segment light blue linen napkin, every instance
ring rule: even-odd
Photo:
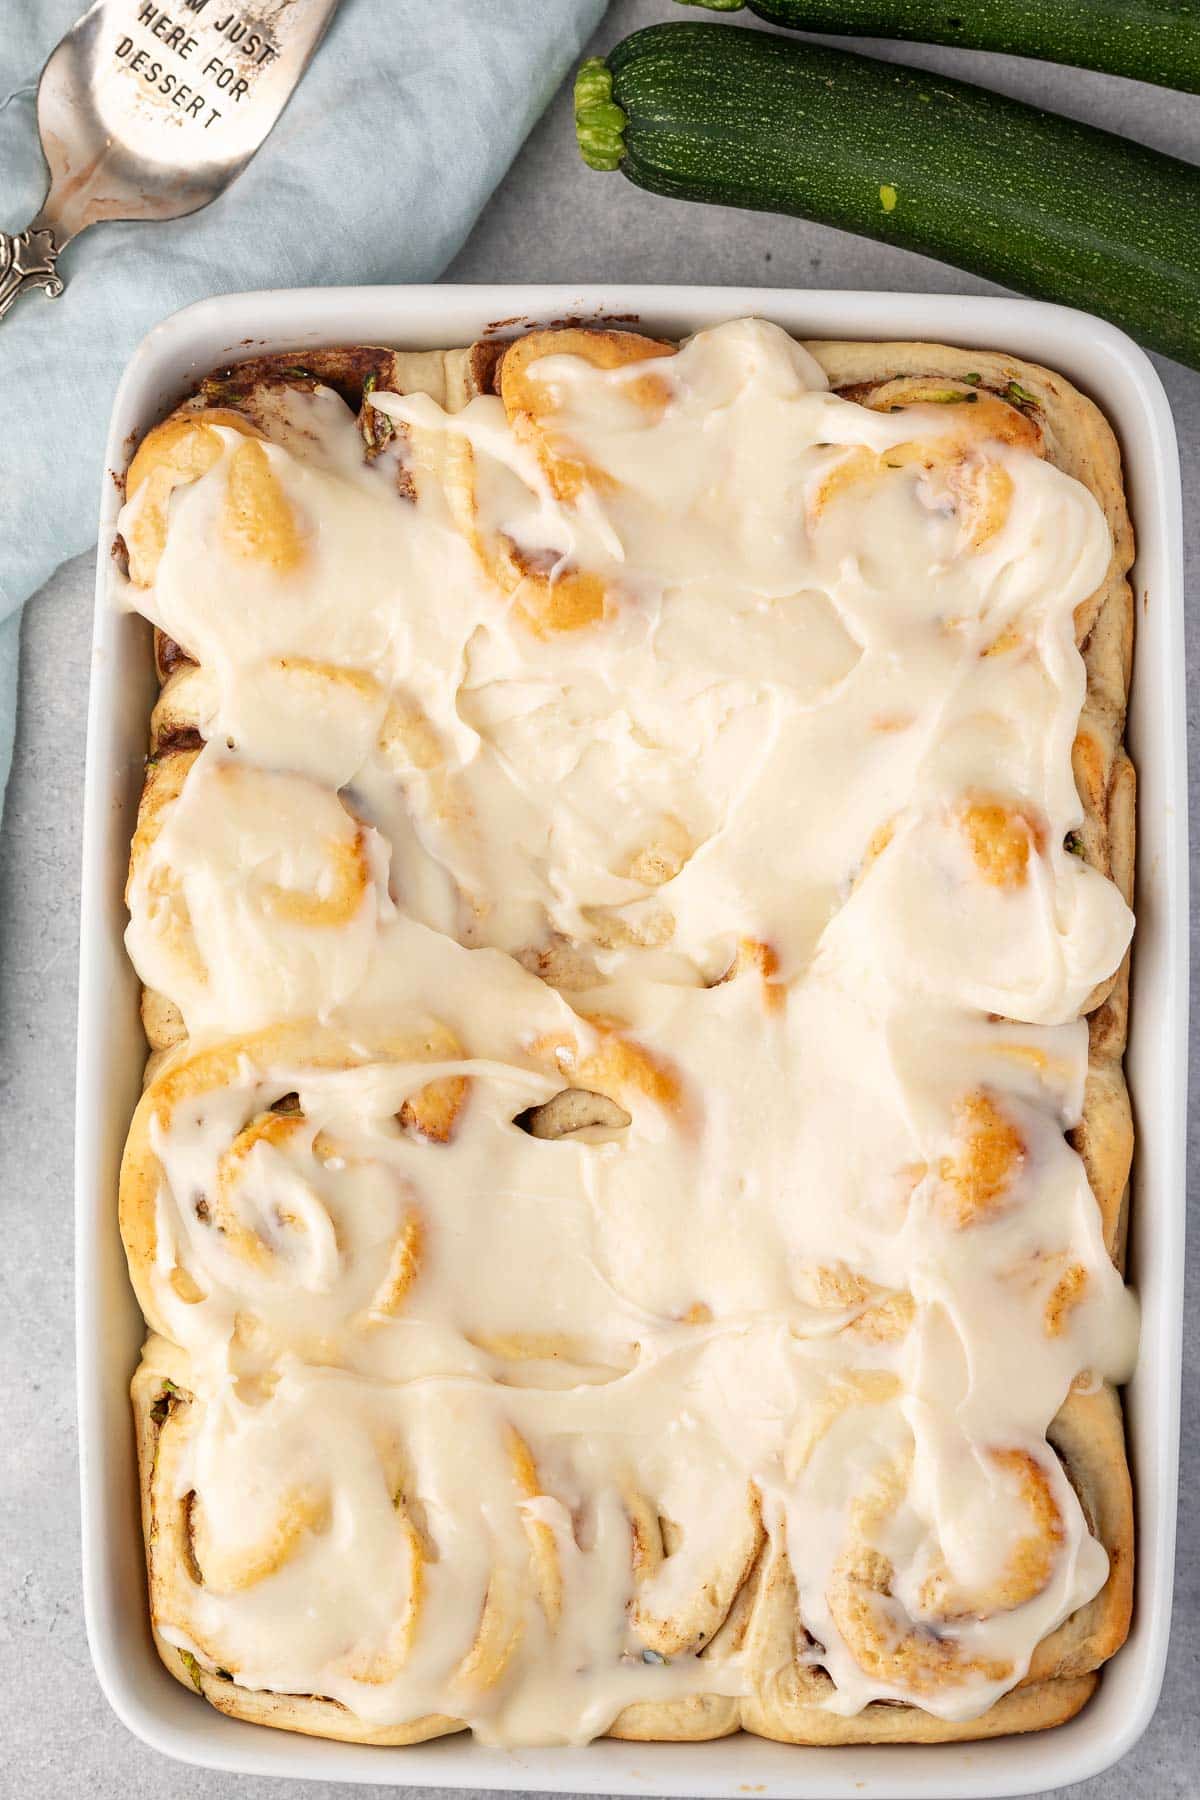
[[[61,561],[83,550],[94,537],[107,421],[119,374],[146,330],[175,309],[211,294],[257,288],[435,279],[456,252],[504,171],[601,16],[605,0],[344,0],[315,58],[276,128],[238,181],[211,207],[189,218],[162,224],[108,224],[87,233],[64,253],[65,293],[51,303],[39,291],[23,297],[0,325],[0,799],[8,779],[15,714],[19,608]],[[86,0],[0,0],[0,225],[13,232],[27,225],[41,203],[45,178],[36,132],[35,90],[42,63]]]

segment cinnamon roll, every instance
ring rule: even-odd
[[[150,1336],[134,1385],[153,1629],[167,1668],[230,1716],[319,1735],[394,1746],[465,1728],[497,1744],[718,1737],[740,1729],[794,1743],[943,1742],[1053,1726],[1081,1708],[1128,1629],[1134,1545],[1119,1400],[1138,1326],[1122,1275],[1133,1131],[1124,1079],[1136,781],[1122,742],[1132,637],[1131,539],[1115,442],[1096,410],[1056,375],[998,354],[910,344],[797,343],[761,320],[732,320],[676,345],[638,332],[569,326],[440,353],[349,347],[219,370],[142,441],[127,472],[119,595],[152,625],[160,685],[126,895],[151,1061],[122,1164],[119,1221]]]

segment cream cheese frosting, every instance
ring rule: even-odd
[[[676,353],[609,369],[560,353],[528,365],[534,410],[481,394],[451,413],[426,394],[373,394],[389,444],[369,462],[350,412],[329,390],[291,394],[272,443],[214,413],[185,480],[142,480],[121,515],[134,579],[122,594],[203,666],[205,746],[130,872],[128,949],[144,981],[179,1006],[188,1035],[146,1095],[127,1155],[122,1228],[151,1326],[187,1354],[189,1403],[163,1433],[188,1548],[155,1618],[163,1637],[249,1687],[331,1697],[371,1724],[445,1714],[498,1743],[585,1740],[639,1702],[746,1693],[753,1679],[733,1608],[756,1557],[788,1559],[802,1655],[827,1672],[833,1711],[902,1699],[947,1719],[973,1718],[1022,1677],[1038,1642],[1104,1586],[1108,1561],[1045,1434],[1074,1382],[1125,1378],[1137,1327],[1070,1131],[1081,1119],[1089,1050],[1083,1007],[1123,958],[1133,921],[1115,886],[1067,848],[1082,819],[1070,758],[1086,684],[1074,614],[1105,576],[1111,537],[1094,497],[1038,454],[1035,426],[991,396],[877,412],[831,393],[818,363],[779,329],[748,319],[702,331]]]

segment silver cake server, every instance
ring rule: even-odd
[[[162,220],[186,215],[208,205],[236,178],[272,129],[315,50],[340,0],[168,0],[96,0],[51,53],[41,75],[37,98],[38,127],[49,176],[47,198],[28,228],[14,236],[0,229],[0,319],[26,290],[38,287],[54,298],[64,289],[56,264],[65,246],[87,227],[107,220]]]

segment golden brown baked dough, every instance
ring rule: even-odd
[[[949,1741],[1043,1728],[1071,1717],[1094,1691],[1097,1667],[1122,1643],[1128,1626],[1132,1565],[1132,1513],[1118,1399],[1109,1386],[1080,1383],[1071,1391],[1049,1434],[1092,1530],[1110,1556],[1110,1576],[1100,1593],[1043,1640],[1023,1681],[976,1719],[953,1723],[901,1702],[875,1702],[850,1718],[829,1710],[819,1648],[799,1629],[794,1585],[784,1550],[765,1540],[754,1495],[718,1578],[684,1619],[641,1620],[648,1648],[665,1657],[697,1642],[742,1653],[752,1673],[753,1697],[736,1700],[717,1694],[630,1705],[618,1717],[611,1735],[642,1739],[701,1739],[743,1729],[794,1743]],[[1097,409],[1059,376],[1004,355],[931,345],[816,342],[807,346],[839,394],[885,411],[956,391],[1006,408],[1013,432],[1039,441],[1048,460],[1087,486],[1103,509],[1114,543],[1107,577],[1076,611],[1076,634],[1087,672],[1087,694],[1074,745],[1074,774],[1084,814],[1077,853],[1131,897],[1134,850],[1134,772],[1122,744],[1134,617],[1126,574],[1134,552],[1115,439]],[[478,392],[499,392],[511,419],[532,418],[526,366],[545,350],[584,351],[605,366],[655,357],[670,348],[611,331],[565,334],[559,346],[531,336],[509,351],[489,343],[446,355],[353,349],[309,358],[310,373],[356,404],[364,388],[426,393],[453,412]],[[1128,1000],[1128,957],[1086,1002],[1091,1056],[1082,1119],[1072,1135],[1100,1211],[1109,1254],[1122,1267],[1132,1139],[1131,1111],[1122,1071]],[[188,1390],[190,1368],[184,1354],[153,1338],[134,1384],[152,1601],[173,1581],[173,1562],[193,1554],[180,1530],[171,1475],[163,1472],[164,1448],[198,1398]],[[402,1744],[461,1728],[461,1721],[440,1715],[373,1729],[331,1699],[256,1691],[206,1669],[158,1635],[159,1650],[171,1672],[229,1714],[295,1730],[365,1742]],[[206,676],[182,647],[156,632],[156,655],[163,686],[152,724],[152,754],[132,857],[135,865],[179,794],[202,740]],[[570,1085],[522,1116],[531,1135],[554,1139],[594,1127],[620,1131],[630,1118],[610,1060],[595,1054],[565,1068]],[[511,550],[476,536],[475,551],[501,590],[520,581],[534,631],[570,629],[604,615],[605,595],[586,571],[538,588],[538,570],[511,560]],[[216,405],[238,414],[248,434],[287,432],[276,403],[280,388],[314,385],[279,359],[262,359],[206,383],[178,418]],[[135,1271],[153,1261],[153,1154],[135,1122],[122,1187],[123,1226]],[[147,990],[142,1009],[151,1048],[173,1052],[143,1104],[145,1119],[206,1059],[187,1059],[184,1023],[172,1000]],[[574,492],[589,474],[558,453],[541,417],[525,429],[558,492]],[[131,572],[148,571],[160,540],[153,515],[143,544],[130,546]],[[378,415],[364,403],[359,414],[367,457],[382,450]],[[652,409],[659,401],[650,373],[640,401]],[[544,973],[558,954],[553,946],[537,953]],[[645,1521],[646,1544],[661,1530],[656,1518]]]

